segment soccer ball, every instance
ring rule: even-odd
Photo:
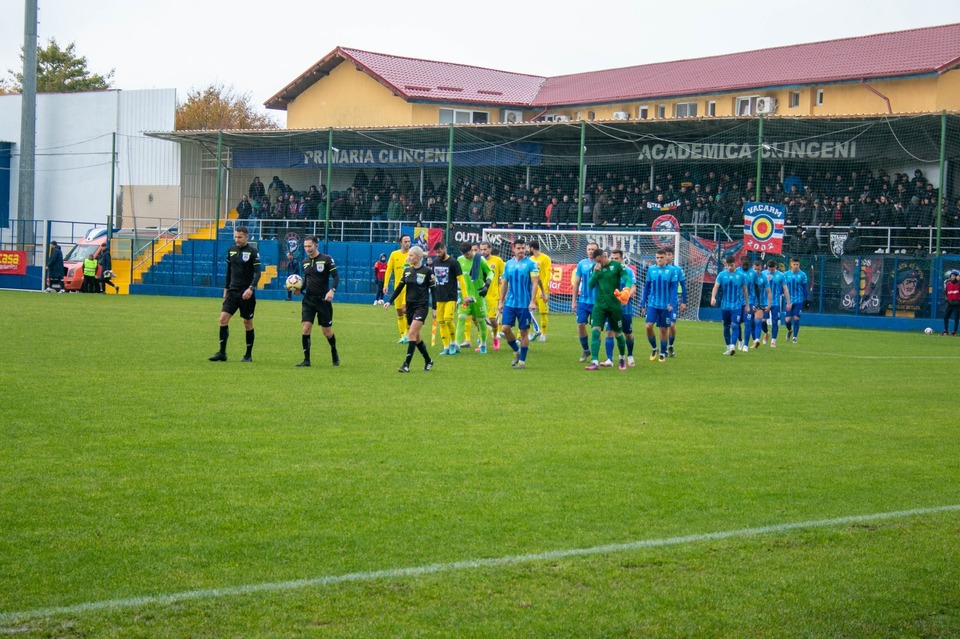
[[[303,285],[303,280],[301,276],[296,274],[292,274],[286,279],[285,286],[287,290],[293,292],[297,292],[301,290]]]
[[[924,333],[927,335],[932,335],[934,331],[933,330],[932,328],[928,327],[924,329]]]

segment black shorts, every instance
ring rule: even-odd
[[[321,298],[315,297],[305,297],[302,301],[302,309],[301,316],[302,322],[308,322],[312,324],[316,318],[317,324],[322,327],[332,327],[333,313],[332,302],[326,301]]]
[[[230,290],[222,305],[221,312],[227,313],[232,316],[239,310],[241,318],[245,320],[253,320],[256,302],[255,294],[247,300],[242,300],[242,295],[243,291],[234,291]]]
[[[425,323],[427,317],[429,313],[429,307],[425,306],[421,307],[412,307],[408,306],[406,312],[406,317],[408,324],[417,321]]]

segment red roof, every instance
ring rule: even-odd
[[[948,25],[821,42],[788,46],[703,58],[645,65],[554,77],[547,80],[534,103],[538,106],[619,102],[647,98],[694,95],[742,89],[817,84],[874,78],[907,76],[940,73],[955,67],[960,61],[960,24]]]
[[[675,97],[749,89],[816,84],[865,79],[938,74],[960,66],[960,23],[947,25],[693,59],[574,74],[548,78],[451,63],[408,58],[339,47],[266,102],[267,107],[281,109],[338,64],[349,60],[403,99],[432,102],[529,107],[615,103],[662,97]]]

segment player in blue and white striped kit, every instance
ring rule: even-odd
[[[754,327],[752,337],[754,348],[759,348],[762,329],[766,327],[765,314],[769,312],[772,306],[772,295],[769,281],[763,269],[763,262],[760,258],[753,263],[753,268],[755,275],[755,287],[749,291],[751,308],[754,316]]]
[[[784,283],[787,288],[789,297],[785,323],[788,331],[788,338],[792,336],[792,342],[796,344],[800,326],[801,314],[804,304],[808,297],[808,279],[806,273],[800,270],[800,264],[799,259],[794,257],[790,261],[790,271],[784,274]]]
[[[717,294],[720,293],[723,325],[723,332],[726,348],[723,354],[732,356],[736,354],[737,350],[735,342],[736,336],[734,324],[738,327],[742,316],[747,310],[744,301],[749,297],[743,277],[736,267],[736,259],[730,255],[726,260],[726,270],[718,274],[711,295],[711,306],[717,307]]]
[[[501,322],[507,343],[515,354],[512,365],[516,369],[524,369],[529,343],[529,329],[532,322],[532,310],[536,308],[535,294],[539,289],[539,270],[537,264],[526,256],[526,243],[518,239],[514,244],[514,258],[506,262],[501,280],[501,289],[498,309],[502,316]],[[513,332],[513,325],[516,321],[519,332],[519,343]]]
[[[687,295],[686,278],[682,267],[674,263],[674,249],[668,246],[666,249],[666,263],[678,271],[678,287],[673,289],[672,304],[674,308],[670,315],[670,323],[668,345],[668,357],[675,357],[674,347],[676,336],[676,326],[679,313],[685,311],[687,306]]]
[[[752,260],[748,255],[744,255],[741,259],[741,265],[737,272],[743,277],[746,288],[747,286],[748,296],[743,299],[746,310],[742,318],[742,326],[744,330],[741,332],[738,328],[737,341],[737,345],[740,350],[744,352],[748,352],[749,348],[748,344],[755,328],[752,299],[748,293],[753,292],[753,298],[756,298],[756,274],[751,267]]]
[[[669,330],[672,295],[675,295],[678,284],[678,274],[673,268],[666,265],[666,252],[663,248],[656,252],[656,263],[648,267],[645,279],[641,306],[646,315],[646,329],[647,337],[652,349],[650,360],[654,362],[657,358],[657,344],[653,329],[655,324],[659,329],[660,337],[660,348],[659,361],[664,362],[667,356]]]
[[[790,302],[789,292],[784,281],[784,273],[778,270],[776,261],[770,259],[767,263],[767,269],[766,276],[768,280],[772,295],[772,300],[770,312],[770,321],[771,331],[770,348],[776,348],[776,341],[779,329],[780,311],[781,300],[785,300],[786,308],[789,308]]]
[[[589,287],[590,276],[596,264],[590,256],[598,246],[596,242],[589,242],[586,246],[587,257],[578,263],[571,278],[571,282],[573,290],[572,311],[576,316],[578,335],[582,350],[579,362],[584,362],[590,358],[591,354],[586,327],[590,320],[590,316],[594,306],[597,289]]]

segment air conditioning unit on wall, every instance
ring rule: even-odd
[[[625,111],[618,111],[613,113],[613,120],[629,120],[629,113]]]
[[[777,102],[772,96],[762,96],[757,98],[756,105],[756,113],[761,114],[775,113]]]
[[[523,112],[516,110],[503,110],[501,123],[519,123],[523,122]]]

